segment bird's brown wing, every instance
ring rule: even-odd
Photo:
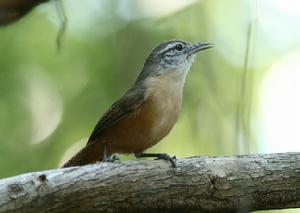
[[[120,120],[121,119],[125,117],[131,112],[135,110],[141,106],[145,101],[145,90],[143,89],[131,89],[121,98],[112,105],[104,114],[98,122],[93,131],[89,139],[87,144],[91,143],[90,142],[95,140],[105,129],[110,127]]]

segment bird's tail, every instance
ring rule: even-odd
[[[61,168],[84,165],[93,163],[97,161],[101,161],[103,157],[103,145],[100,143],[91,143],[87,145],[82,149],[68,161],[64,164]]]

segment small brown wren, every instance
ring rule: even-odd
[[[112,155],[116,153],[133,153],[137,157],[154,157],[170,161],[173,167],[175,167],[175,159],[170,157],[166,154],[148,153],[143,152],[157,143],[168,134],[176,122],[181,109],[183,88],[186,77],[189,70],[195,59],[195,53],[213,47],[208,43],[204,43],[192,44],[188,42],[180,40],[170,40],[162,43],[155,47],[147,58],[140,74],[129,90],[106,111],[97,124],[88,140],[87,145],[62,166],[66,167],[89,164],[98,161],[113,161]]]

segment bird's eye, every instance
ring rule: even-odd
[[[176,50],[181,51],[183,48],[184,47],[180,44],[178,44],[175,46]]]

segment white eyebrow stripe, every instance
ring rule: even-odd
[[[157,54],[160,54],[166,51],[167,50],[168,50],[176,46],[178,43],[171,43],[167,45],[164,49],[160,50]]]

